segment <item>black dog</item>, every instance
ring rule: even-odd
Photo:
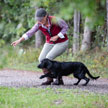
[[[83,79],[87,82],[86,83],[82,85],[86,86],[87,85],[90,79],[85,76],[87,73],[89,77],[96,80],[97,78],[98,80],[99,76],[98,77],[94,77],[92,76],[87,68],[83,63],[79,62],[61,62],[53,61],[48,59],[44,59],[38,66],[38,68],[45,68],[51,71],[51,73],[47,73],[47,74],[41,76],[40,79],[44,78],[45,77],[57,78],[56,85],[59,85],[59,82],[62,77],[62,76],[66,76],[72,74],[73,72],[73,76],[78,79],[78,82],[73,85],[78,85],[82,78]]]

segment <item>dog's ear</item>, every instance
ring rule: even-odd
[[[51,61],[49,59],[47,63],[49,63],[47,65],[47,69],[51,69],[53,65]]]

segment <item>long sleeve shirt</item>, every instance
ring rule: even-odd
[[[48,16],[48,26],[47,27],[38,22],[28,31],[23,35],[24,39],[26,40],[33,36],[39,29],[40,25],[41,26],[47,30],[48,30],[49,34],[50,32],[51,25],[50,20]],[[61,38],[65,38],[64,35],[64,33],[65,35],[68,29],[68,26],[66,22],[62,19],[57,19],[56,17],[56,22],[62,29],[61,30],[58,34],[59,37]],[[51,17],[52,17],[52,16],[51,15]]]

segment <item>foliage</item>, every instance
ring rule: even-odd
[[[83,2],[80,0],[51,0],[53,1],[47,0],[30,0],[32,1],[31,4],[32,5],[40,7],[46,7],[44,8],[48,9],[49,12],[52,13],[56,14],[57,16],[64,17],[62,18],[69,20],[70,18],[71,20],[74,13],[74,10],[76,10],[80,11],[82,15],[86,17],[87,16],[91,17],[93,19],[92,21],[93,23],[91,24],[96,24],[97,20],[98,22],[98,24],[103,22],[103,21],[105,17],[105,0],[83,0]]]
[[[0,15],[1,13],[0,20],[1,20],[0,25],[0,39],[2,39],[6,41],[7,42],[11,41],[11,40],[13,41],[17,39],[27,30],[32,27],[32,26],[34,22],[34,17],[33,12],[34,14],[34,8],[31,8],[30,5],[30,0],[4,0],[0,1],[0,8],[1,6]]]
[[[90,23],[91,29],[92,27],[94,32],[95,30],[95,36],[92,37],[96,37],[96,41],[100,39],[100,36],[104,35],[104,39],[106,39],[106,35],[105,33],[101,35],[98,34],[98,30],[95,28],[104,27],[100,30],[104,31],[106,30],[104,26],[105,24],[105,4],[105,0],[83,0],[83,3],[82,0],[0,0],[0,32],[0,39],[6,40],[4,41],[8,43],[11,41],[11,42],[17,39],[21,36],[35,24],[35,17],[34,19],[35,9],[38,7],[43,7],[47,10],[49,14],[59,16],[57,17],[61,17],[67,21],[69,25],[69,30],[68,32],[70,40],[72,40],[73,30],[73,18],[74,10],[76,10],[80,11],[82,17],[81,20],[81,32],[82,34],[84,23],[83,25],[85,17],[88,16],[92,19],[92,23]],[[32,42],[31,44],[34,43],[34,38],[27,41],[26,40],[26,44]],[[95,47],[97,42],[92,45]],[[24,41],[23,46],[25,43]],[[93,43],[95,41],[94,39]],[[81,33],[80,35],[82,35]],[[72,44],[72,41],[71,42]],[[101,44],[100,45],[101,47]]]
[[[69,26],[69,32],[68,30],[69,38],[70,42],[71,42],[70,46],[72,46],[72,41],[70,41],[74,38],[72,38],[73,32],[73,22],[72,24],[73,20],[73,15],[75,10],[78,10],[81,14],[81,18],[80,33],[80,37],[81,37],[84,30],[84,21],[86,16],[90,18],[92,22],[90,24],[89,22],[89,27],[91,28],[94,33],[95,31],[95,35],[93,34],[92,34],[93,36],[92,37],[96,39],[92,40],[93,43],[92,47],[99,46],[101,47],[102,46],[106,44],[106,42],[104,40],[106,40],[106,36],[105,21],[106,12],[105,9],[105,0],[82,0],[84,1],[80,0],[51,0],[53,1],[47,0],[32,0],[31,5],[37,6],[39,7],[43,7],[47,9],[50,14],[55,15],[59,17],[61,17],[67,21]],[[99,42],[104,36],[104,39],[103,41],[99,43]],[[97,28],[101,28],[98,32],[98,29]],[[81,40],[80,38],[80,42],[81,44]],[[104,32],[104,33],[101,32],[105,31]],[[98,45],[97,43],[98,41]]]

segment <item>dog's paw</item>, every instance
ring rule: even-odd
[[[41,74],[40,79],[43,79],[45,77],[42,75]]]
[[[77,83],[72,84],[76,86],[79,84]]]
[[[60,84],[56,82],[52,82],[51,85],[60,85]]]
[[[82,84],[82,86],[87,86],[87,84]]]

